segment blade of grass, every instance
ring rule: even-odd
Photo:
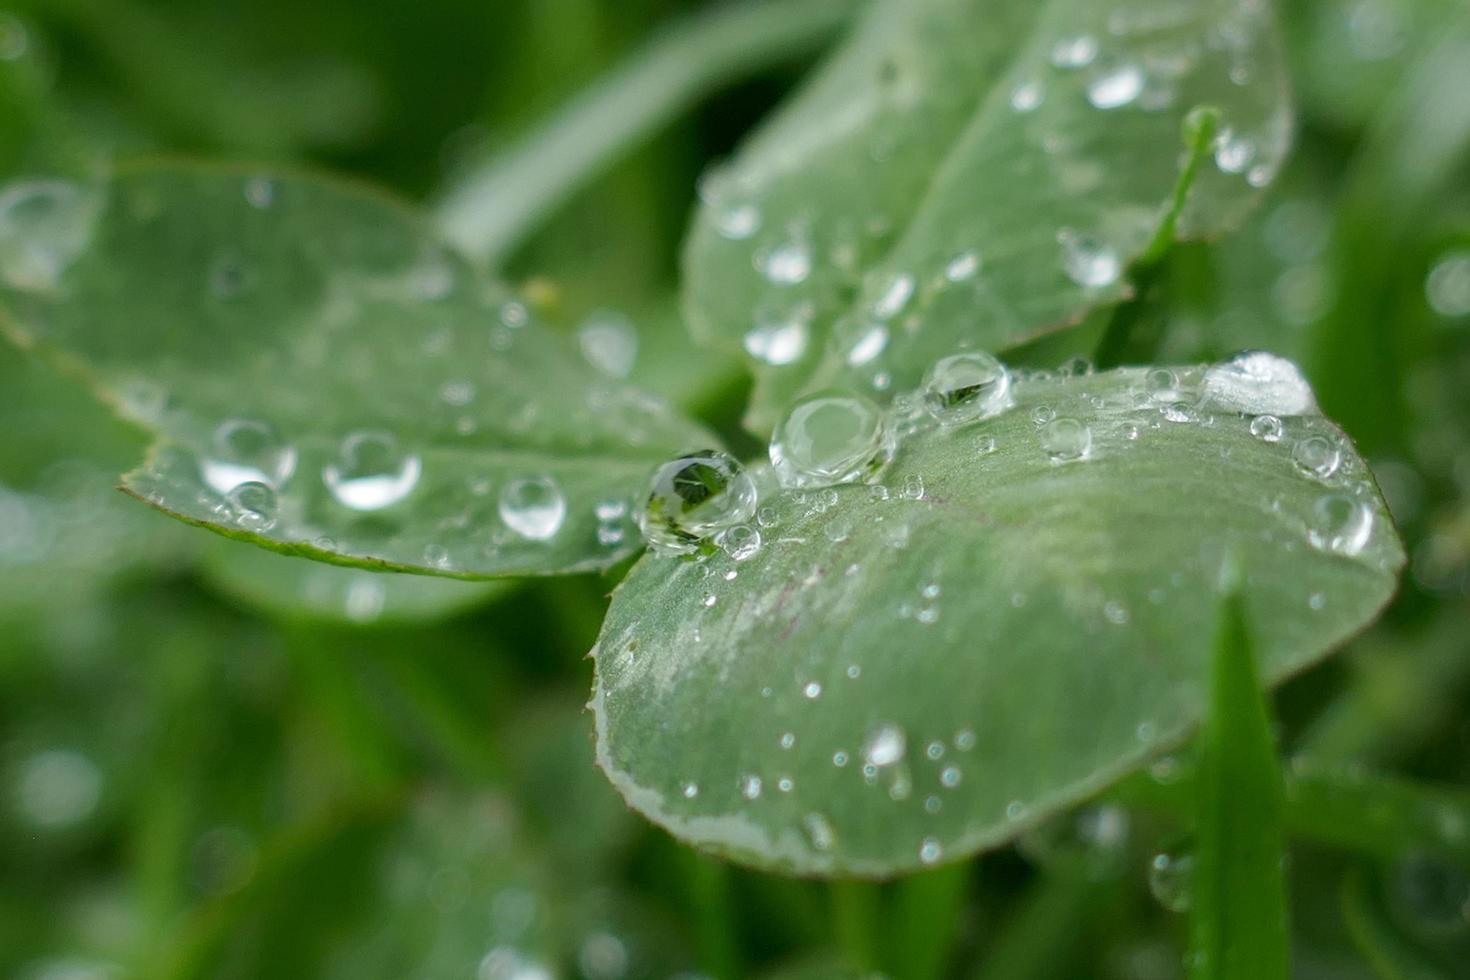
[[[618,158],[705,97],[729,82],[807,53],[829,40],[846,22],[856,6],[853,0],[751,0],[715,8],[657,36],[508,149],[470,172],[444,195],[436,209],[441,230],[468,254],[493,266],[517,245],[545,215]]]
[[[829,887],[832,904],[833,925],[838,947],[844,952],[850,965],[864,972],[876,972],[880,966],[879,935],[879,922],[882,897],[880,887],[875,881],[853,880],[834,880]]]
[[[1064,980],[1082,975],[1079,959],[1087,943],[1087,925],[1109,891],[1117,889],[1115,882],[1094,880],[1078,861],[1074,865],[1053,867],[1034,882],[1018,903],[1015,911],[998,932],[972,976],[973,980]]]
[[[1281,778],[1242,600],[1234,585],[1222,605],[1213,656],[1209,711],[1199,740],[1200,768],[1196,793],[1197,805],[1195,890],[1190,923],[1190,980],[1286,980],[1289,975],[1283,852]]]
[[[935,980],[944,975],[958,923],[959,911],[966,895],[970,862],[959,862],[908,877],[897,882],[891,905],[892,939],[886,950],[887,974],[898,980]]]

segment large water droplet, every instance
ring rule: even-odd
[[[878,472],[891,459],[893,443],[882,412],[875,404],[860,396],[836,392],[825,392],[806,397],[795,404],[775,430],[769,448],[770,459],[782,484],[791,487],[821,487],[852,482]]]
[[[1284,358],[1262,351],[1248,351],[1240,354],[1223,363],[1211,366],[1206,372],[1203,383],[1205,397],[1212,404],[1225,410],[1254,415],[1294,416],[1316,414],[1317,408],[1312,389],[1296,364]]]
[[[1042,448],[1049,458],[1056,462],[1063,462],[1085,458],[1091,450],[1092,439],[1090,429],[1082,422],[1073,418],[1064,417],[1052,420],[1042,428],[1040,436]]]
[[[654,551],[671,555],[692,554],[699,550],[703,541],[726,529],[749,521],[755,511],[758,496],[754,482],[734,458],[723,452],[708,450],[677,458],[658,467],[650,480],[647,502],[637,515],[638,526]]]
[[[929,369],[923,383],[923,402],[928,412],[942,424],[952,426],[999,414],[1012,404],[1009,372],[999,360],[985,352],[970,352],[942,358]]]
[[[273,427],[264,421],[245,419],[229,419],[219,425],[212,436],[210,455],[200,463],[201,476],[210,487],[220,494],[227,494],[236,487],[247,482],[256,482],[279,488],[294,472],[297,462],[297,454],[294,448],[284,442]]]
[[[1314,507],[1314,523],[1309,532],[1309,540],[1316,548],[1347,556],[1355,556],[1361,553],[1371,538],[1374,520],[1373,512],[1364,502],[1342,494],[1328,494],[1318,499]]]
[[[514,479],[505,485],[499,497],[498,512],[503,522],[521,537],[534,541],[544,541],[553,538],[564,522],[567,511],[566,500],[557,482],[548,475]]]
[[[350,509],[360,511],[376,511],[393,505],[405,499],[415,487],[421,474],[421,459],[415,454],[405,452],[391,434],[379,431],[359,431],[348,435],[340,445],[337,458],[323,468],[323,481],[336,499]]]

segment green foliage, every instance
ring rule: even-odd
[[[1285,975],[1346,979],[1458,976],[1470,958],[1470,798],[1464,741],[1470,530],[1470,197],[1461,178],[1470,155],[1470,20],[1449,0],[869,0],[481,4],[440,0],[392,11],[339,0],[209,4],[154,0],[20,0],[0,13],[0,336],[0,540],[0,975],[32,980],[470,976],[492,980],[742,977],[1119,980]],[[673,456],[724,447],[751,478],[688,558],[636,554],[651,472]],[[834,486],[800,468],[815,450],[787,410],[822,387],[866,420]],[[1241,574],[1221,616],[1219,575],[1234,560]]]
[[[748,417],[753,431],[768,433],[795,392],[835,385],[884,393],[910,390],[934,360],[966,345],[999,352],[1079,321],[1089,308],[1120,301],[1131,293],[1122,269],[1148,249],[1164,220],[1181,167],[1179,142],[1189,111],[1203,104],[1218,107],[1222,138],[1214,155],[1225,163],[1202,173],[1178,228],[1186,236],[1217,234],[1238,221],[1281,164],[1291,120],[1278,44],[1267,6],[1214,1],[1171,8],[1148,2],[1099,5],[1078,2],[988,3],[981,0],[894,0],[875,4],[853,37],[711,183],[685,252],[686,305],[696,336],[752,356],[758,383]]]
[[[1237,583],[1231,582],[1221,607],[1212,656],[1209,707],[1198,741],[1200,761],[1189,976],[1203,980],[1228,980],[1252,978],[1283,980],[1289,977],[1287,912],[1284,888],[1281,782],[1269,723],[1254,660],[1255,639]]]

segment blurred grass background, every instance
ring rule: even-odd
[[[1101,805],[1009,849],[891,886],[825,885],[753,874],[695,856],[628,814],[591,764],[587,661],[612,578],[478,587],[322,569],[187,530],[110,491],[143,442],[41,367],[0,349],[0,977],[45,980],[120,978],[506,978],[844,975],[843,958],[909,977],[1170,979],[1182,975],[1176,872],[1188,849],[1167,817]],[[1201,360],[1256,346],[1301,359],[1322,399],[1372,459],[1414,559],[1387,619],[1327,664],[1294,681],[1276,698],[1284,750],[1295,757],[1464,785],[1470,778],[1470,33],[1464,0],[1282,0],[1301,110],[1294,163],[1237,237],[1178,247],[1137,312],[1163,334],[1167,360]],[[0,9],[0,177],[40,173],[59,159],[157,153],[301,163],[359,176],[431,204],[578,92],[715,4],[661,0],[426,0],[413,4],[340,0],[23,0]],[[506,256],[505,268],[569,329],[611,308],[631,317],[642,335],[637,380],[670,394],[733,436],[745,386],[728,363],[690,354],[674,313],[678,249],[700,174],[780,100],[819,54],[821,31],[806,44],[757,60],[579,189]],[[1316,846],[1294,846],[1289,869],[1297,976],[1470,977],[1470,875],[1405,845],[1403,852],[1369,859]],[[1069,352],[1052,343],[1030,356],[1058,361]]]

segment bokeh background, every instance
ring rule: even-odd
[[[0,977],[34,980],[137,978],[450,978],[844,976],[843,951],[883,962],[896,977],[1181,977],[1178,870],[1188,851],[1166,820],[1103,805],[984,858],[884,887],[795,881],[746,872],[693,854],[628,813],[591,763],[587,660],[613,577],[474,586],[322,568],[186,529],[111,490],[145,442],[47,369],[0,349]],[[1401,595],[1381,625],[1277,696],[1283,751],[1464,786],[1470,773],[1470,12],[1462,0],[1282,0],[1300,110],[1294,160],[1249,225],[1224,242],[1179,246],[1139,313],[1162,332],[1166,360],[1191,362],[1258,346],[1301,360],[1325,405],[1370,456],[1413,556]],[[34,147],[106,159],[153,153],[308,165],[366,179],[429,205],[526,138],[567,100],[732,5],[669,0],[251,0],[23,0],[0,8],[0,179],[23,177],[40,165]],[[783,98],[835,34],[816,28],[736,68],[553,209],[503,265],[564,330],[624,317],[641,331],[637,380],[672,396],[734,439],[746,384],[737,365],[692,352],[677,330],[678,250],[701,175]],[[1470,959],[1470,876],[1411,850],[1380,862],[1298,846],[1291,857],[1296,965],[1300,977],[1465,976]],[[853,2],[742,0],[770,15]],[[1384,948],[1422,972],[1383,973]]]

